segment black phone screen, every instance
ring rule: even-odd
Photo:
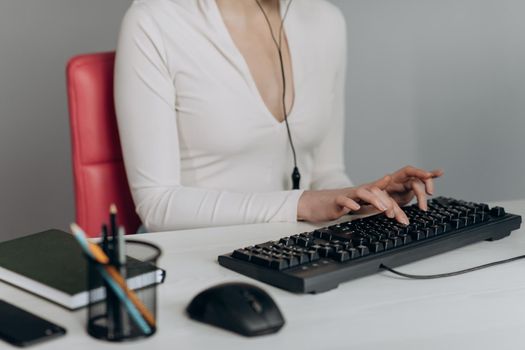
[[[27,346],[37,342],[52,338],[66,333],[65,329],[42,318],[17,307],[0,299],[0,338],[16,346]]]

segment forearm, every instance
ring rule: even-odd
[[[149,231],[163,231],[194,228],[209,226],[220,226],[272,222],[297,222],[297,212],[299,199],[303,191],[282,191],[263,193],[243,193],[179,186],[172,187],[151,187],[132,190],[138,214]]]

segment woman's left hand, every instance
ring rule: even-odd
[[[391,174],[391,181],[385,190],[398,204],[399,206],[403,206],[407,204],[415,197],[417,198],[418,205],[421,210],[427,210],[427,195],[432,195],[434,192],[434,183],[433,179],[441,176],[445,173],[440,169],[428,171],[410,166],[406,166],[401,169]]]

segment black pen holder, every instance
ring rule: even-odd
[[[151,327],[151,331],[147,335],[132,316],[126,307],[102,274],[109,275],[106,266],[88,258],[88,276],[89,298],[87,332],[93,337],[104,340],[117,342],[131,340],[151,336],[157,331],[155,326]],[[126,252],[126,263],[114,268],[126,279],[128,288],[132,290],[156,321],[157,297],[156,286],[164,280],[164,271],[157,267],[157,261],[161,253],[160,248],[150,243],[134,240],[126,240],[125,248]]]

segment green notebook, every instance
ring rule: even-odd
[[[76,240],[71,234],[58,230],[53,229],[0,243],[0,279],[8,283],[54,302],[69,309],[75,309],[85,306],[89,303],[89,295],[87,285],[87,262]],[[162,282],[165,274],[163,270],[149,264],[144,264],[128,257],[128,262],[131,266],[128,270],[127,284],[132,289],[137,289]],[[95,300],[101,300],[105,297],[103,288],[98,287],[94,291]],[[133,264],[134,260],[138,264]]]

